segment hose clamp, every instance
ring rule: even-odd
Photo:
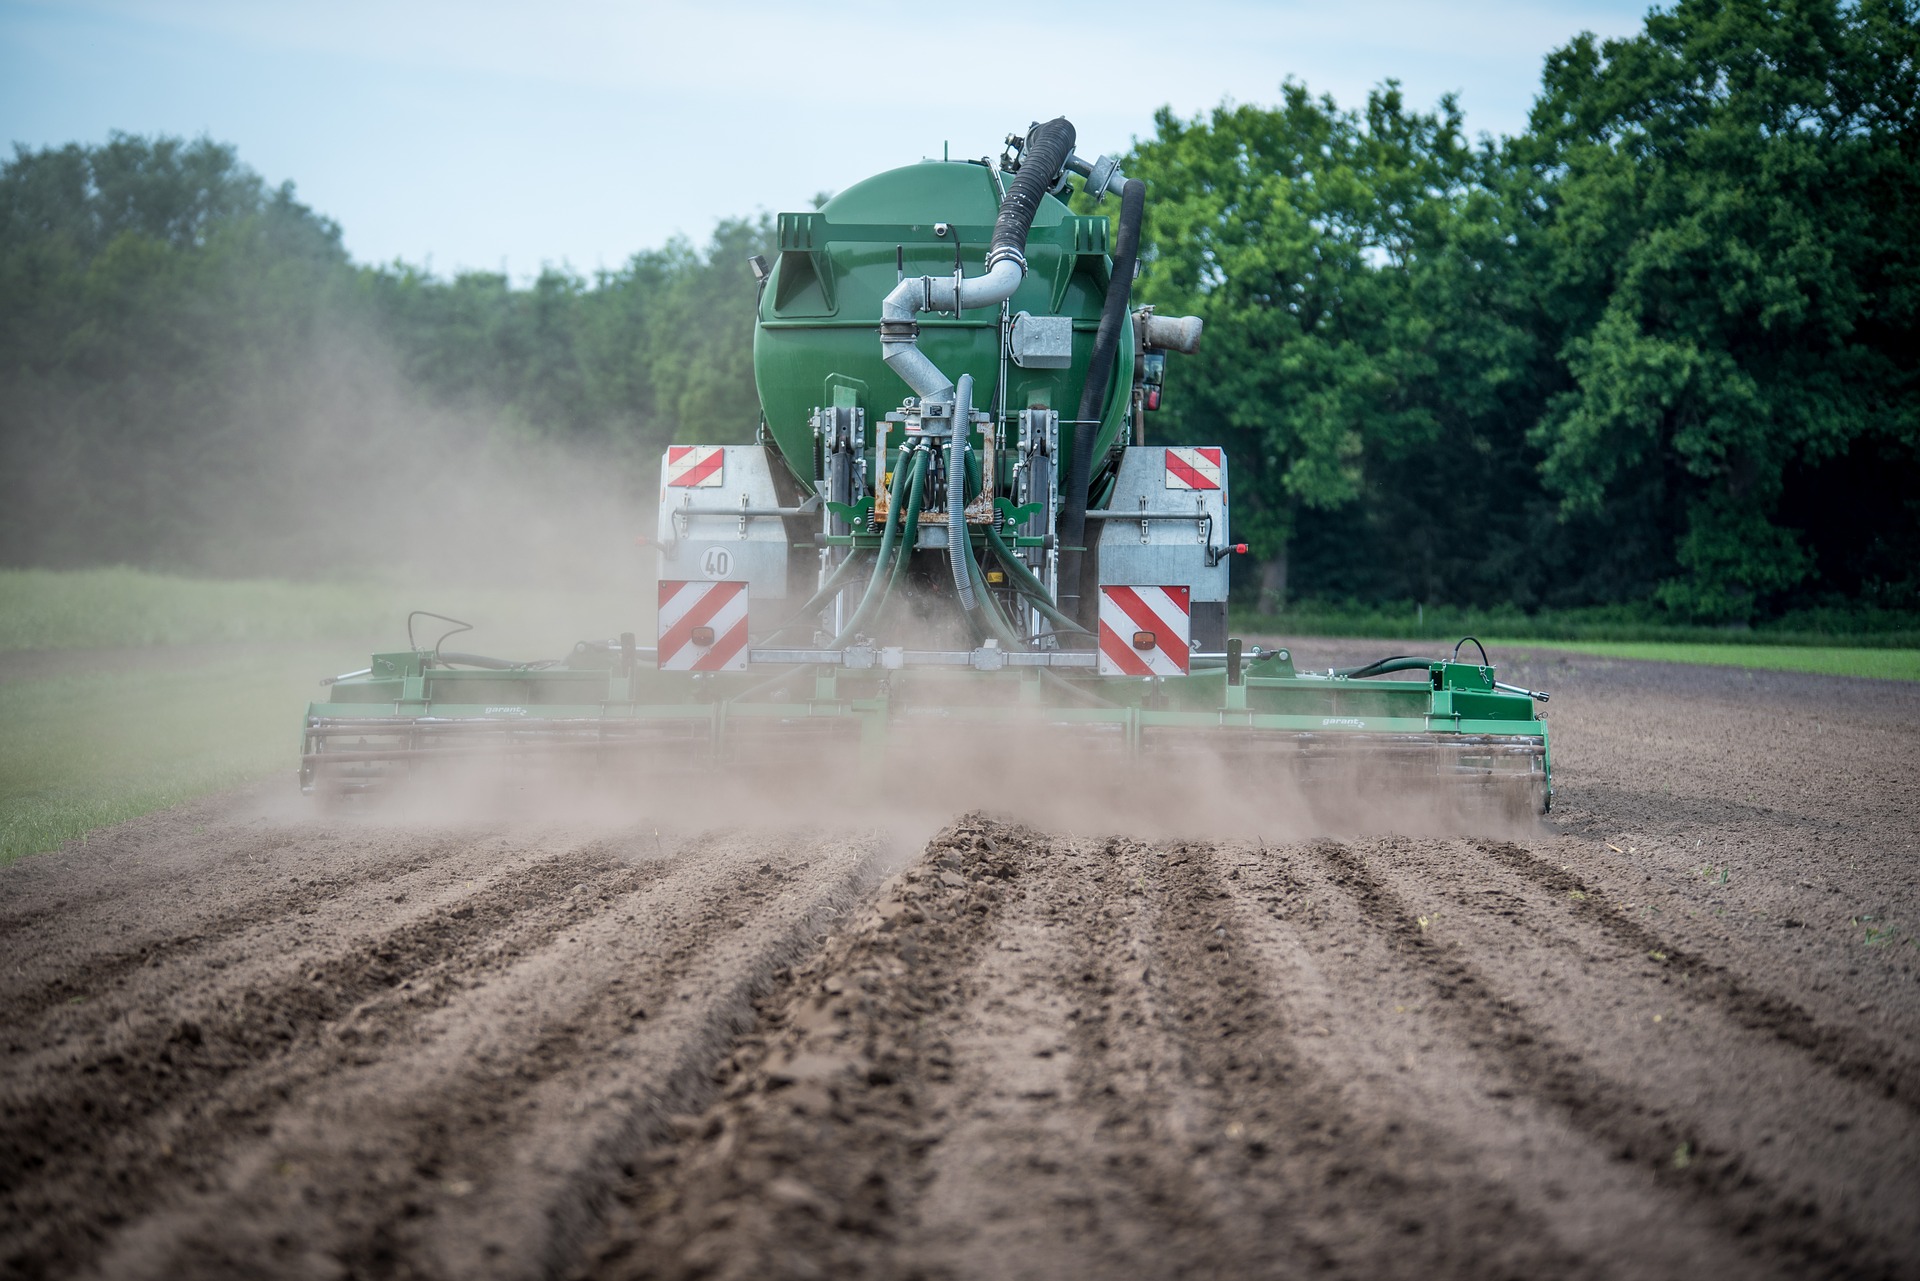
[[[1022,275],[1026,274],[1028,267],[1027,261],[1020,249],[1009,245],[1001,245],[993,248],[989,253],[985,262],[986,271],[991,272],[1001,261],[1010,260],[1016,263]]]
[[[901,320],[881,319],[879,326],[880,339],[883,343],[904,342],[910,343],[917,342],[920,330],[918,319],[909,318]]]

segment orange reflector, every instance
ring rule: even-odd
[[[1132,639],[1133,648],[1144,651],[1155,649],[1157,645],[1157,639],[1154,632],[1142,630],[1134,633]]]
[[[709,647],[715,642],[716,636],[714,628],[710,626],[697,626],[691,629],[690,638],[692,644],[704,647]]]

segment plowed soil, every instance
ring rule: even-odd
[[[1920,1276],[1920,686],[1566,658],[1540,653],[1506,665],[1505,677],[1551,690],[1557,797],[1550,820],[1523,828],[1307,824],[1297,812],[1226,834],[1188,795],[1149,796],[1154,822],[1096,824],[983,792],[965,813],[890,814],[888,830],[696,821],[683,805],[584,820],[317,814],[291,803],[285,780],[132,822],[0,873],[0,1272],[7,1276],[388,1278]],[[1368,644],[1295,647],[1314,666],[1374,656]]]

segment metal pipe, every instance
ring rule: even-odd
[[[1141,344],[1147,348],[1176,351],[1185,354],[1194,354],[1198,351],[1204,324],[1202,318],[1194,316],[1176,317],[1161,316],[1150,312],[1143,317],[1138,316]]]
[[[1090,651],[1048,651],[1012,650],[991,644],[968,650],[929,651],[859,645],[825,649],[805,648],[750,648],[748,654],[751,666],[786,664],[842,667],[852,670],[895,670],[917,667],[971,667],[998,670],[1005,667],[1079,669],[1098,667],[1098,655]]]
[[[1076,134],[1070,122],[1061,117],[1030,130],[1020,170],[1003,199],[987,256],[985,274],[971,278],[923,276],[901,280],[882,302],[880,328],[883,359],[922,400],[945,403],[955,385],[918,347],[919,329],[917,314],[922,311],[954,311],[999,304],[1009,299],[1026,273],[1024,250],[1035,212],[1072,152]]]
[[[982,276],[963,279],[957,289],[953,277],[920,276],[903,280],[882,300],[881,337],[883,360],[925,401],[946,402],[955,384],[918,348],[918,311],[959,311],[969,308],[1000,304],[1010,298],[1025,274],[1024,258],[1004,258]]]
[[[1551,694],[1541,691],[1535,691],[1498,681],[1494,681],[1493,685],[1495,689],[1516,694],[1525,695],[1542,702],[1548,702]]]
[[[1069,157],[1066,163],[1066,169],[1085,178],[1084,194],[1096,204],[1100,203],[1108,192],[1116,187],[1122,187],[1127,180],[1126,176],[1120,169],[1117,159],[1103,155],[1090,162],[1076,154]]]
[[[439,663],[480,669],[509,671],[529,669],[540,665],[540,660],[526,661],[509,660],[488,656],[454,651],[436,652],[433,659]]]
[[[702,507],[682,506],[669,508],[674,516],[721,516],[726,517],[793,518],[811,514],[819,509],[820,501],[817,497],[794,507],[775,507],[769,508],[747,507]]]
[[[741,520],[773,518],[795,518],[811,514],[819,509],[822,499],[817,495],[794,507],[773,507],[677,506],[669,508],[670,517],[669,526],[676,544],[683,535],[683,527],[686,520],[693,516],[737,518]]]

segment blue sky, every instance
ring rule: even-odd
[[[809,196],[926,155],[997,153],[1004,134],[1038,116],[1069,115],[1088,154],[1125,148],[1163,104],[1189,116],[1223,101],[1269,102],[1289,75],[1354,106],[1381,80],[1397,77],[1416,106],[1458,92],[1472,132],[1512,133],[1523,124],[1545,54],[1582,30],[1617,36],[1639,29],[1647,0],[1299,1],[1048,0],[1029,9],[866,0],[810,5],[765,2],[501,4],[492,0],[281,4],[263,0],[0,0],[0,141],[33,146],[104,139],[110,130],[212,137],[238,145],[242,158],[271,181],[294,180],[303,200],[339,221],[355,258],[534,274],[544,262],[591,273],[680,234],[702,241],[718,217],[806,206]],[[1015,15],[995,25],[975,21],[982,14]]]

